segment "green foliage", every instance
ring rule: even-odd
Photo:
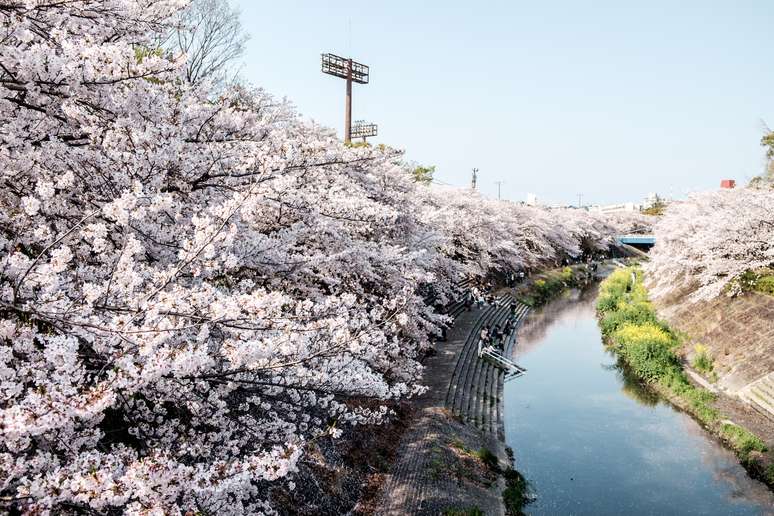
[[[457,437],[456,437],[450,441],[449,445],[452,447],[464,452],[468,453],[470,451],[469,450],[461,439]]]
[[[530,503],[531,499],[529,495],[529,485],[525,478],[517,471],[509,467],[503,473],[506,483],[506,487],[502,494],[507,516],[519,516],[524,514],[524,507]]]
[[[695,349],[695,355],[692,364],[695,369],[703,373],[708,375],[712,373],[714,368],[714,361],[706,347],[701,344],[696,344]]]
[[[759,278],[756,284],[756,291],[770,295],[774,295],[774,274],[773,274]]]
[[[495,472],[499,472],[500,468],[499,466],[499,462],[496,456],[492,451],[485,447],[481,447],[476,454],[476,455],[491,471]]]
[[[626,323],[614,333],[612,339],[615,343],[619,352],[637,375],[648,381],[657,380],[674,370],[680,370],[680,363],[670,349],[674,346],[674,340],[672,336],[665,332],[658,326],[649,323],[642,325],[631,323]]]
[[[774,485],[774,463],[769,465],[768,466],[764,473],[764,479],[767,483],[767,484],[771,486]]]
[[[654,308],[647,298],[647,292],[642,282],[642,272],[636,268],[618,269],[601,284],[597,307],[601,319],[600,325],[604,334],[609,340],[613,348],[624,360],[635,374],[646,381],[656,383],[685,402],[695,416],[707,426],[718,420],[719,414],[711,405],[715,399],[714,394],[690,384],[674,351],[681,339],[664,323],[659,321]]]
[[[553,271],[546,273],[540,278],[534,281],[530,290],[529,302],[530,306],[539,306],[544,304],[566,288],[578,284],[573,269],[569,267],[565,267],[559,271]]]
[[[430,184],[433,178],[435,172],[436,166],[421,166],[421,165],[414,168],[411,172],[411,174],[415,182],[425,184]]]
[[[601,285],[597,301],[597,311],[605,313],[616,311],[629,293],[631,289],[631,278],[632,268],[623,268],[615,270]]]
[[[726,423],[722,425],[721,430],[722,434],[740,454],[744,461],[749,457],[750,452],[754,451],[763,452],[767,451],[765,444],[762,440],[741,426]]]
[[[667,203],[660,199],[657,199],[653,205],[641,211],[643,214],[648,215],[655,216],[659,216],[663,215],[667,206]]]
[[[752,291],[774,296],[774,269],[767,268],[746,272],[737,278],[736,282],[743,291],[748,292]]]
[[[598,302],[598,309],[603,308],[607,314],[600,321],[600,326],[603,334],[607,336],[611,335],[617,331],[624,323],[630,323],[638,325],[660,325],[650,302],[638,301],[634,301],[630,303],[619,305],[615,305],[611,308],[607,306],[601,306]]]

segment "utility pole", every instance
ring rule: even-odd
[[[582,206],[582,195],[584,194],[578,194],[578,207],[581,208]]]
[[[496,181],[495,183],[497,184],[498,190],[498,200],[501,200],[501,186],[503,182],[504,181]]]
[[[351,59],[328,53],[322,55],[322,66],[321,71],[326,74],[335,76],[346,80],[345,116],[344,131],[344,139],[345,143],[351,143],[352,127],[352,82],[360,84],[368,84],[370,76],[370,68]]]
[[[479,169],[477,168],[473,168],[472,171],[472,181],[471,186],[472,190],[476,191],[477,179],[477,174]]]

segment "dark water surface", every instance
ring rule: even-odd
[[[538,499],[526,508],[529,514],[567,515],[571,514],[598,515],[645,514],[662,515],[774,515],[774,495],[762,484],[749,478],[732,453],[721,446],[694,421],[644,389],[619,366],[614,356],[605,351],[594,312],[595,288],[582,293],[575,292],[532,314],[521,329],[515,357],[517,362],[528,368],[528,374],[505,385],[505,428],[507,444],[514,449],[517,467],[530,482]]]

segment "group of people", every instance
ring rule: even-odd
[[[465,292],[465,305],[468,310],[470,310],[474,304],[480,309],[486,304],[494,304],[495,298],[492,292],[493,288],[491,281],[488,281],[479,286],[474,286]]]
[[[514,319],[519,305],[513,300],[510,304],[510,314],[504,324],[495,324],[494,328],[488,324],[484,325],[481,330],[479,336],[479,351],[487,349],[504,351],[506,338],[511,334],[515,327]]]
[[[522,269],[517,272],[511,271],[506,275],[506,285],[510,288],[514,287],[519,283],[523,282],[526,276],[525,271]]]

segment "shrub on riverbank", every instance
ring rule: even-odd
[[[562,269],[552,270],[542,273],[529,287],[528,292],[523,301],[533,307],[542,306],[555,297],[566,288],[579,286],[587,276],[585,272],[571,267],[563,267]]]
[[[523,475],[511,467],[508,467],[503,473],[506,483],[506,487],[503,493],[503,499],[507,516],[519,516],[524,514],[524,509],[532,500],[529,491],[529,484]]]
[[[659,319],[643,284],[642,271],[635,267],[616,270],[601,284],[597,305],[600,327],[608,345],[624,360],[634,373],[678,406],[689,412],[706,427],[717,434],[736,451],[743,465],[754,475],[770,485],[774,485],[774,475],[770,475],[760,461],[760,454],[767,450],[764,442],[746,429],[737,425],[721,421],[722,415],[713,405],[716,399],[715,394],[694,385],[688,380],[679,357],[675,352],[680,346],[680,337]],[[697,349],[697,361],[712,371],[711,357],[702,355],[702,349]]]
[[[680,343],[679,337],[665,324],[659,320],[654,308],[648,299],[647,292],[643,284],[641,271],[635,267],[616,270],[601,286],[597,306],[602,331],[611,346],[627,363],[638,376],[649,383],[654,384],[671,397],[680,399],[694,415],[706,425],[714,424],[720,416],[711,405],[715,398],[713,394],[690,383],[684,372],[679,357],[674,353]]]

